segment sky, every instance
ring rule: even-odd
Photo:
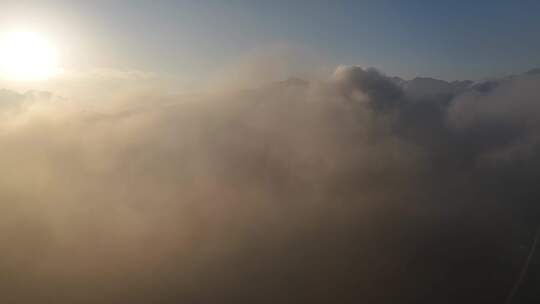
[[[463,79],[478,79],[522,72],[540,65],[540,41],[537,37],[540,21],[537,15],[540,5],[537,1],[371,1],[233,1],[74,1],[22,1],[4,0],[0,5],[1,17],[0,30],[23,28],[41,32],[54,42],[62,52],[62,65],[68,69],[88,69],[93,68],[130,69],[167,75],[184,84],[191,84],[209,78],[215,72],[256,53],[277,46],[286,46],[325,60],[330,70],[340,64],[376,67],[386,73],[407,78],[427,76],[448,80]]]

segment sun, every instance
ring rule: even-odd
[[[22,81],[34,81],[45,80],[57,74],[59,70],[58,65],[58,53],[55,47],[45,38],[37,33],[26,31],[9,32],[0,38],[0,77],[8,79]]]

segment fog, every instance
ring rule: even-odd
[[[405,80],[368,68],[342,65],[324,79],[294,78],[251,88],[217,89],[209,87],[190,94],[141,93],[110,97],[95,102],[43,92],[19,93],[5,90],[0,92],[0,293],[4,303],[490,303],[498,303],[508,295],[528,253],[540,215],[538,186],[540,134],[540,75],[536,71],[481,82],[463,81],[449,82],[428,78]],[[532,274],[525,279],[518,295],[524,304],[539,297]]]

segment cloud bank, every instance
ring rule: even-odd
[[[101,106],[38,92],[24,94],[0,91],[0,227],[0,295],[8,303],[497,303],[507,295],[528,252],[540,214],[538,206],[539,150],[540,74],[533,72],[485,82],[447,82],[429,78],[403,79],[387,76],[376,70],[342,65],[325,81],[293,78],[254,89],[202,92],[173,96],[154,93],[102,101]],[[531,278],[522,285],[521,300],[539,299]]]

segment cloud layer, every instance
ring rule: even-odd
[[[7,303],[456,303],[499,303],[508,293],[527,254],[540,214],[537,204],[540,194],[535,182],[539,179],[539,118],[540,74],[532,72],[487,82],[447,82],[423,77],[408,81],[385,75],[376,70],[342,65],[326,81],[291,79],[250,90],[208,91],[177,96],[139,95],[104,101],[100,106],[37,92],[22,94],[0,91],[0,207],[0,293]],[[526,301],[540,296],[526,279],[521,296]]]

